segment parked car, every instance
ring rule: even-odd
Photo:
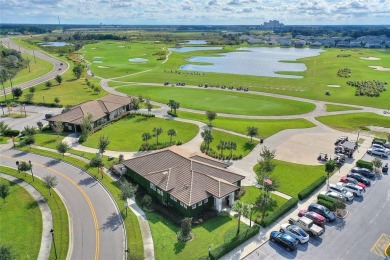
[[[309,240],[309,235],[301,228],[295,225],[293,225],[286,223],[287,224],[282,224],[280,227],[280,232],[283,233],[287,234],[291,236],[300,243],[302,244],[308,242]]]
[[[363,188],[364,192],[366,189],[366,185],[364,183],[360,182],[353,178],[349,177],[346,175],[344,176],[340,179],[340,182],[345,183],[349,183],[354,184],[362,188]]]
[[[371,148],[378,149],[385,149],[385,147],[383,145],[374,143],[375,144],[372,144]]]
[[[348,173],[347,176],[348,177],[352,178],[366,185],[366,186],[371,184],[371,181],[367,178],[363,177],[361,174],[355,173]]]
[[[328,197],[335,199],[339,199],[344,202],[346,201],[346,199],[343,195],[333,191],[329,190],[330,191],[323,191],[319,193],[321,194]]]
[[[330,184],[328,189],[334,192],[338,193],[344,197],[347,201],[353,201],[354,197],[353,193],[352,193],[345,188],[341,185]]]
[[[355,196],[363,196],[364,191],[363,188],[355,184],[351,183],[344,183],[340,182],[336,184],[343,187],[350,192]]]
[[[336,219],[336,215],[327,208],[325,206],[315,203],[313,203],[309,205],[308,210],[311,211],[315,212],[321,215],[326,218],[326,220],[331,222],[335,220]]]
[[[383,157],[388,157],[390,153],[390,151],[387,149],[370,148],[367,151],[367,153],[371,155],[375,155]]]
[[[368,169],[364,168],[357,167],[353,167],[351,170],[352,173],[358,173],[364,176],[365,177],[370,178],[374,178],[375,176],[375,174]]]
[[[272,231],[270,235],[270,238],[271,242],[276,243],[284,247],[289,251],[293,251],[297,249],[298,243],[294,238],[287,234],[284,234],[278,231]]]
[[[320,226],[320,227],[324,227],[326,219],[322,216],[315,212],[305,210],[305,209],[298,211],[298,215],[299,217],[303,217],[303,216],[313,221],[314,224]]]

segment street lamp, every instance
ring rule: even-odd
[[[211,258],[211,245],[209,245],[208,248],[208,253],[210,260]]]
[[[250,211],[250,226],[251,228],[252,220],[252,213],[254,205],[252,204],[249,205]]]
[[[17,169],[18,169],[18,173],[20,173],[19,161],[16,161]]]
[[[30,168],[30,170],[32,175],[33,183],[34,181],[34,175],[32,169],[32,165],[31,160],[29,160]]]
[[[54,235],[54,230],[52,229],[51,228],[50,232],[52,236],[52,238],[55,254],[55,259],[57,259],[57,254],[55,242]]]

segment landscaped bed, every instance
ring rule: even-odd
[[[217,117],[212,123],[213,127],[224,129],[242,134],[247,135],[247,127],[256,127],[260,130],[257,138],[266,138],[286,129],[293,129],[308,128],[316,126],[311,122],[305,119],[270,119],[266,120],[260,119],[249,119],[237,118],[223,117],[217,115]],[[177,115],[181,118],[189,119],[202,122],[208,124],[209,122],[204,114],[193,113],[179,110]]]
[[[199,110],[210,110],[220,113],[252,115],[261,115],[265,116],[272,115],[291,115],[308,113],[314,109],[315,105],[311,103],[302,102],[291,100],[237,92],[220,91],[205,89],[194,89],[175,87],[137,86],[126,86],[117,88],[118,91],[131,95],[140,95],[165,104],[170,100],[174,100],[180,103],[181,107]]]
[[[131,115],[111,124],[109,124],[101,130],[89,137],[87,141],[82,144],[97,149],[100,136],[105,135],[109,136],[110,143],[106,150],[125,151],[138,151],[143,143],[146,143],[142,139],[142,134],[147,132],[153,135],[153,128],[160,127],[163,129],[163,133],[159,137],[159,143],[169,143],[170,138],[167,134],[168,129],[175,129],[177,133],[177,136],[172,137],[172,141],[180,141],[183,143],[187,142],[194,138],[198,132],[198,126],[193,124],[170,120],[152,117],[134,116]],[[153,137],[147,142],[152,143],[156,143],[156,137]]]
[[[304,165],[275,160],[276,166],[272,174],[277,178],[280,183],[279,191],[293,197],[297,197],[299,192],[300,192],[315,181],[321,176],[326,176],[325,167],[322,165],[318,166],[314,166]],[[256,171],[258,166],[256,165],[253,170]]]

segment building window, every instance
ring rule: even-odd
[[[208,203],[208,198],[203,201],[204,203]]]
[[[181,202],[180,201],[180,206],[184,206],[185,205]]]
[[[171,195],[170,196],[171,200],[175,201],[176,203],[177,201],[177,199]]]
[[[193,206],[192,204],[192,209],[195,209],[196,208],[196,204],[194,204]]]
[[[198,206],[201,206],[203,203],[201,200],[198,204]]]
[[[187,205],[183,204],[183,206],[186,210],[187,209]]]
[[[158,189],[157,188],[157,193],[161,195],[162,197],[163,195],[163,191]]]
[[[156,186],[152,183],[150,183],[150,188],[155,191],[156,191]]]

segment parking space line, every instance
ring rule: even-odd
[[[386,234],[382,234],[378,239],[370,250],[373,253],[378,255],[385,258],[384,251],[389,244],[390,242],[390,236]]]
[[[270,242],[272,243],[279,248],[283,250],[283,252],[289,255],[290,257],[295,258],[295,256],[293,255],[284,248],[280,246],[276,243]]]

